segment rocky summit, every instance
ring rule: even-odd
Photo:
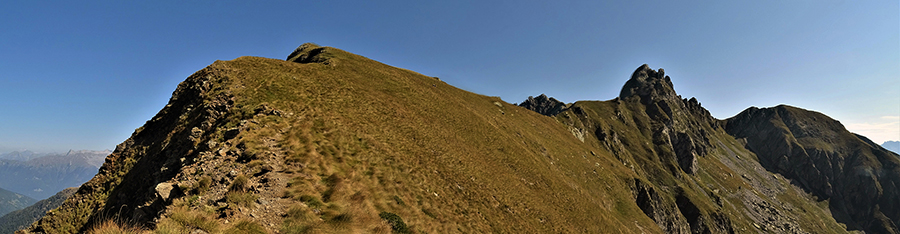
[[[546,96],[545,94],[542,94],[537,97],[530,96],[524,101],[518,105],[518,106],[534,111],[543,115],[549,116],[553,116],[565,110],[567,105],[566,104],[551,97]]]
[[[679,97],[669,76],[642,64],[626,82],[617,98],[606,101],[579,101],[568,105],[541,94],[518,105],[456,88],[435,78],[391,66],[338,49],[307,43],[297,48],[286,60],[250,57],[215,62],[181,82],[166,106],[107,157],[99,173],[58,207],[20,233],[104,233],[120,231],[163,233],[844,233],[857,230],[875,233],[897,233],[896,159],[885,158],[881,148],[821,114],[790,107],[749,110],[725,121],[713,118],[697,99]]]

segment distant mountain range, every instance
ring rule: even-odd
[[[896,153],[900,154],[900,141],[887,141],[880,145],[884,148]]]
[[[0,187],[18,193],[37,199],[45,199],[68,187],[76,187],[87,181],[95,175],[106,157],[112,151],[71,150],[65,154],[38,154],[31,151],[14,152],[0,155]]]
[[[0,234],[11,234],[18,230],[22,229],[44,216],[48,211],[57,207],[69,197],[77,191],[77,188],[73,187],[62,190],[52,197],[37,202],[25,208],[10,212],[4,215],[0,216]]]
[[[0,188],[0,215],[4,215],[17,210],[22,209],[35,203],[37,201],[30,197],[17,193]]]

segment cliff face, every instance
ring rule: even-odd
[[[864,137],[850,133],[839,122],[820,113],[782,105],[777,107],[760,109],[752,107],[725,121],[729,134],[747,141],[747,148],[757,154],[761,165],[768,170],[782,174],[796,184],[821,199],[830,201],[830,207],[837,221],[845,223],[852,229],[859,229],[877,233],[900,233],[896,225],[900,219],[900,210],[898,206],[900,191],[897,186],[900,182],[900,159],[894,154],[880,147]]]

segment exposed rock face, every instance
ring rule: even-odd
[[[566,104],[551,97],[548,97],[544,94],[542,94],[537,97],[530,96],[523,102],[519,104],[519,106],[534,111],[543,115],[549,116],[553,116],[565,110],[566,110]]]
[[[654,133],[653,138],[655,144],[668,149],[659,152],[672,152],[680,168],[686,172],[693,174],[696,170],[696,157],[705,155],[710,144],[705,127],[715,126],[714,121],[708,111],[701,107],[695,98],[683,99],[675,92],[671,80],[661,67],[657,72],[653,70],[645,63],[637,69],[623,87],[620,93],[619,99],[624,101],[639,102],[645,107],[645,113],[652,121],[650,128]]]
[[[633,192],[633,196],[637,204],[646,215],[658,223],[660,228],[666,233],[691,233],[690,226],[684,215],[680,213],[676,204],[668,202],[648,183],[640,180],[635,180],[632,188]]]
[[[752,107],[725,121],[727,132],[737,138],[744,138],[747,142],[746,147],[757,154],[761,165],[774,172],[780,173],[820,199],[829,199],[832,211],[836,220],[847,224],[849,228],[875,233],[900,233],[896,225],[900,219],[900,207],[897,199],[900,192],[897,187],[900,182],[900,161],[895,154],[887,151],[861,136],[850,133],[838,122],[822,114],[793,107],[782,105],[777,107],[760,109]]]
[[[619,99],[625,99],[635,96],[639,97],[644,104],[650,104],[651,102],[666,99],[674,99],[676,96],[671,79],[667,76],[662,68],[656,71],[650,68],[648,64],[644,64],[634,71],[632,76],[625,84],[620,92]]]

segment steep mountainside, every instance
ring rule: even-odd
[[[743,142],[727,134],[721,120],[713,119],[696,99],[683,99],[676,94],[669,77],[644,65],[639,68],[623,88],[619,98],[609,101],[580,101],[566,108],[538,103],[538,110],[559,110],[550,117],[489,97],[461,90],[432,77],[397,68],[333,48],[304,43],[285,60],[243,57],[230,61],[218,61],[192,75],[178,86],[168,104],[108,157],[97,176],[86,183],[68,200],[27,229],[25,233],[76,233],[110,229],[119,225],[132,225],[159,233],[485,233],[845,233],[845,227],[834,220],[826,202],[819,202],[785,178],[767,171]]]
[[[24,208],[36,202],[36,200],[27,196],[13,192],[0,188],[0,215],[4,215],[10,212]]]
[[[58,207],[70,196],[78,189],[73,187],[65,189],[47,199],[42,200],[22,209],[14,211],[0,217],[0,234],[11,234],[18,230],[25,228],[45,215],[49,211]]]
[[[665,233],[730,233],[734,232],[789,233],[844,233],[844,228],[833,220],[824,204],[813,201],[810,196],[781,177],[764,170],[755,159],[755,155],[744,148],[742,143],[729,136],[722,127],[696,99],[684,99],[676,94],[670,79],[662,69],[655,71],[644,65],[637,69],[622,89],[618,98],[608,101],[579,101],[555,117],[561,122],[569,126],[570,131],[585,143],[604,150],[638,175],[634,183],[635,201],[646,215],[654,220]]]
[[[69,151],[66,155],[58,154],[43,155],[26,161],[0,159],[0,187],[38,199],[45,199],[68,187],[76,187],[89,180],[94,176],[110,151]]]
[[[822,200],[829,200],[832,212],[837,220],[848,225],[851,229],[861,229],[875,233],[900,233],[896,225],[900,219],[900,189],[900,160],[895,153],[888,151],[866,138],[849,132],[839,122],[819,113],[784,105],[761,109],[752,107],[727,120],[726,127],[729,133],[748,142],[746,147],[756,153],[761,165],[771,171],[780,173]]]

